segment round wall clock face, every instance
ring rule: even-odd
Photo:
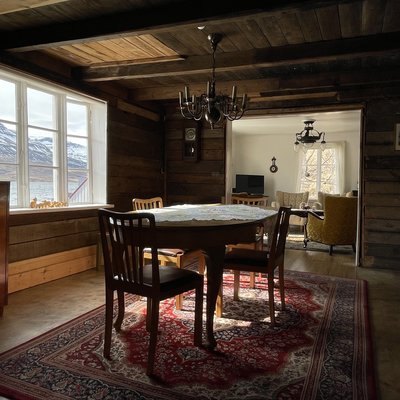
[[[196,129],[194,128],[186,128],[185,131],[185,140],[192,141],[194,141],[196,138]]]
[[[271,165],[270,167],[270,171],[273,173],[277,172],[278,168],[276,165]]]

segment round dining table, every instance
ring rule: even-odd
[[[157,243],[159,247],[167,248],[201,249],[205,256],[207,269],[206,326],[206,341],[205,346],[211,349],[215,348],[217,344],[214,335],[213,326],[217,297],[222,282],[223,270],[223,263],[226,245],[237,243],[253,242],[258,226],[265,223],[277,214],[276,210],[267,209],[254,206],[240,205],[228,205],[209,204],[205,205],[182,205],[146,210],[155,215],[157,235]]]

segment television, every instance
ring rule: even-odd
[[[264,195],[264,175],[256,175],[236,174],[236,186],[234,191],[237,193],[244,193],[258,195]]]

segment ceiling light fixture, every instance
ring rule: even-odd
[[[322,138],[320,145],[321,150],[324,150],[326,146],[325,136],[325,132],[318,132],[315,128],[314,130],[313,123],[317,120],[313,119],[302,120],[305,125],[304,129],[300,132],[295,134],[296,139],[294,143],[294,151],[298,151],[300,144],[304,152],[309,148],[313,147],[316,142]]]
[[[194,95],[190,96],[189,87],[185,85],[184,93],[179,92],[179,105],[182,116],[187,119],[192,119],[199,121],[204,117],[206,121],[210,123],[211,129],[224,118],[226,118],[231,121],[240,119],[243,115],[246,109],[247,103],[247,96],[245,93],[242,98],[237,97],[236,93],[237,89],[235,85],[232,88],[232,93],[231,97],[224,95],[216,95],[215,86],[215,54],[218,43],[222,40],[222,35],[218,33],[213,33],[208,36],[212,51],[212,74],[211,81],[207,81],[207,90],[205,94],[201,94],[198,98]]]

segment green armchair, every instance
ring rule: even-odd
[[[308,216],[308,220],[306,226],[306,231],[305,248],[308,241],[313,241],[329,245],[329,254],[332,255],[334,245],[352,245],[355,252],[357,229],[357,197],[348,197],[326,196],[325,203],[324,216],[322,217],[310,212]]]

